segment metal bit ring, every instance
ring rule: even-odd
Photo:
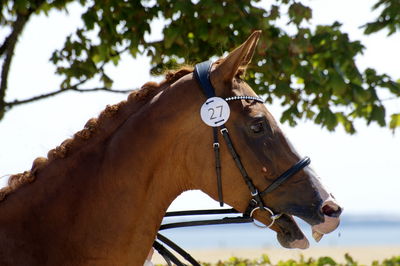
[[[250,213],[250,217],[252,217],[254,212],[257,210],[261,210],[269,212],[270,214],[271,223],[268,225],[260,225],[256,223],[255,222],[253,218],[253,223],[256,227],[263,228],[270,228],[274,223],[276,219],[280,218],[281,214],[274,214],[274,212],[270,209],[266,207],[255,207]]]

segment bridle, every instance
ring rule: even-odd
[[[229,151],[251,194],[251,198],[245,211],[242,216],[234,217],[226,217],[221,219],[201,220],[170,223],[160,225],[159,231],[167,229],[194,226],[221,224],[244,223],[254,222],[253,215],[258,209],[267,212],[271,221],[266,227],[271,227],[274,223],[282,214],[276,213],[264,204],[263,197],[273,191],[286,181],[304,168],[309,165],[311,161],[309,157],[305,157],[279,176],[267,187],[263,190],[259,191],[248,174],[235,149],[226,126],[223,124],[219,126],[212,127],[214,140],[213,147],[215,158],[215,168],[217,179],[218,198],[221,208],[223,205],[223,197],[221,167],[220,155],[219,132],[221,133]],[[159,233],[157,233],[157,238],[154,243],[153,246],[165,259],[169,266],[172,262],[179,266],[185,265],[171,252],[160,243],[161,242],[168,246],[184,258],[193,265],[201,266],[191,255],[167,238]],[[210,74],[212,63],[211,61],[206,61],[196,65],[194,71],[194,75],[208,100],[216,96],[215,90],[210,81]],[[220,210],[193,210],[187,211],[167,212],[165,217],[204,215],[213,215],[241,213],[234,209],[222,209]],[[252,100],[261,103],[265,103],[262,99],[258,97],[242,95],[244,96],[234,96],[223,99],[227,103],[237,100]]]
[[[305,157],[290,168],[278,177],[266,188],[260,192],[254,184],[242,163],[238,154],[235,149],[226,126],[224,124],[218,127],[212,127],[214,139],[213,146],[215,157],[215,161],[217,181],[218,195],[220,206],[223,207],[223,198],[222,187],[221,168],[218,135],[218,130],[220,131],[231,155],[247,186],[250,191],[251,199],[244,213],[245,216],[253,217],[254,211],[261,210],[268,212],[270,215],[271,223],[266,227],[271,227],[281,214],[277,214],[270,208],[264,204],[263,197],[277,188],[283,183],[305,167],[310,164],[311,161],[309,157]],[[216,97],[215,90],[210,81],[210,74],[212,63],[211,61],[206,61],[196,65],[194,71],[194,75],[207,98]],[[261,103],[265,103],[262,99],[258,97],[243,95],[245,96],[236,96],[225,98],[225,102],[229,102],[237,100],[252,100]]]

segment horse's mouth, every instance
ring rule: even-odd
[[[292,216],[287,214],[283,214],[280,218],[276,220],[274,225],[270,228],[277,232],[277,238],[279,242],[283,247],[288,248],[292,248],[307,249],[309,246],[309,241],[305,236]],[[318,224],[312,225],[312,236],[316,242],[319,242],[324,235],[333,231],[339,226],[340,221],[339,217],[341,210],[338,206],[338,208],[334,213],[328,212],[324,210],[322,214],[324,218],[323,222]]]

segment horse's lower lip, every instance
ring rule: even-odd
[[[281,216],[276,222],[275,226],[279,227],[278,228],[277,233],[277,238],[279,242],[283,247],[288,248],[292,248],[305,249],[309,247],[309,242],[291,215],[286,214]]]
[[[332,217],[325,215],[324,218],[324,222],[320,224],[314,225],[312,226],[312,230],[321,234],[325,234],[329,233],[333,231],[339,226],[340,220],[338,217]]]
[[[290,248],[305,249],[309,248],[309,242],[307,238],[305,237],[302,239],[293,241],[289,243],[290,247]]]

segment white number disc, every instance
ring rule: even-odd
[[[202,106],[200,112],[201,117],[204,122],[205,123],[209,126],[213,127],[217,127],[222,125],[228,121],[230,113],[230,109],[228,103],[223,99],[219,97],[214,97],[207,99],[207,100]]]

